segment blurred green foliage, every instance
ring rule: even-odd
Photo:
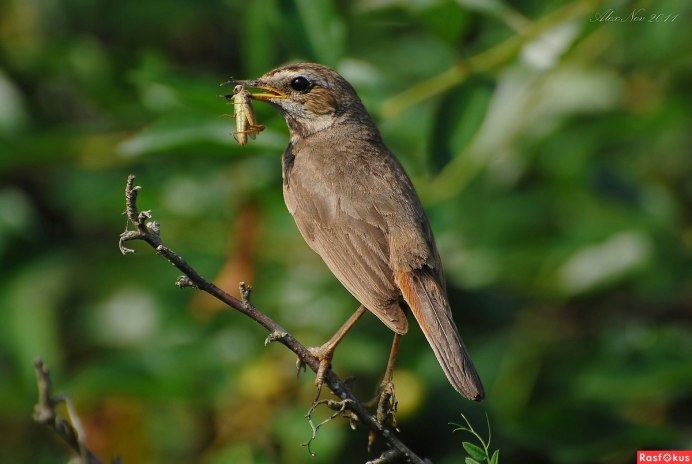
[[[417,185],[437,235],[458,323],[486,384],[489,399],[478,406],[462,399],[449,387],[417,328],[403,339],[396,378],[403,440],[436,463],[461,463],[466,452],[452,425],[462,412],[481,430],[488,412],[503,462],[560,463],[632,463],[636,449],[692,449],[692,243],[691,4],[686,1],[385,0],[335,1],[148,0],[137,2],[7,0],[0,9],[0,462],[65,463],[67,453],[49,432],[30,421],[36,393],[31,360],[40,354],[52,369],[56,391],[70,392],[88,431],[88,444],[104,458],[119,453],[127,464],[175,462],[225,463],[364,462],[366,434],[338,421],[321,428],[312,459],[301,445],[311,433],[304,416],[315,392],[310,374],[295,378],[292,355],[278,346],[263,347],[264,332],[252,322],[172,283],[177,273],[144,245],[135,256],[120,256],[116,239],[125,226],[123,190],[127,174],[136,173],[143,188],[139,201],[162,224],[164,240],[204,274],[232,292],[243,279],[255,286],[255,303],[307,344],[322,344],[357,305],[303,242],[282,202],[279,158],[288,138],[284,123],[270,107],[256,105],[259,121],[269,128],[245,147],[237,146],[218,84],[229,77],[250,78],[288,61],[311,60],[335,67],[353,83]],[[372,395],[387,358],[390,333],[372,317],[366,317],[337,352],[334,367],[340,375],[357,377],[354,388],[363,399]]]

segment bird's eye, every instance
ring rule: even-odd
[[[294,90],[298,92],[306,92],[311,89],[311,84],[309,80],[303,76],[298,76],[291,80],[290,87]]]

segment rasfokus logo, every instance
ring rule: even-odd
[[[639,450],[637,453],[637,464],[648,463],[692,463],[692,451],[674,450]]]

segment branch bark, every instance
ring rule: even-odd
[[[237,299],[203,277],[181,257],[163,244],[160,235],[160,225],[154,221],[149,221],[152,217],[151,211],[138,212],[137,195],[142,188],[134,185],[135,175],[129,175],[125,190],[126,200],[126,214],[128,219],[134,226],[136,230],[127,230],[120,235],[119,248],[124,255],[135,251],[124,246],[125,242],[136,240],[144,241],[154,248],[156,253],[164,257],[185,275],[176,281],[179,287],[194,287],[206,292],[232,308],[251,318],[269,331],[265,344],[275,341],[279,342],[296,354],[301,362],[316,373],[319,367],[319,361],[310,353],[308,349],[290,334],[281,326],[259,310],[251,303],[251,288],[243,283],[239,284],[242,299]],[[431,463],[416,455],[396,434],[394,430],[378,421],[353,394],[347,384],[336,375],[333,371],[329,370],[325,379],[325,384],[344,404],[344,409],[353,413],[361,423],[382,439],[389,449],[379,458],[372,462],[393,462],[397,460],[417,464]]]

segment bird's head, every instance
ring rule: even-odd
[[[236,85],[241,84],[249,88],[258,89],[259,93],[252,93],[251,97],[255,100],[268,102],[278,109],[286,121],[293,136],[300,136],[304,137],[344,122],[355,122],[372,126],[371,120],[353,87],[340,75],[329,67],[312,63],[296,63],[277,68],[254,80],[237,81],[233,80],[226,83]]]

